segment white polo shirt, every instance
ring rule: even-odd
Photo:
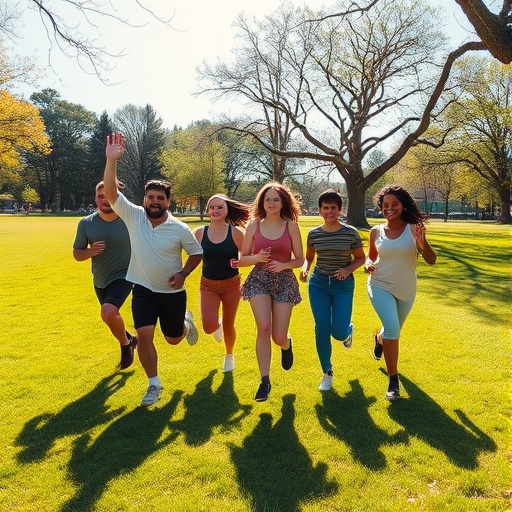
[[[197,241],[190,228],[184,223],[176,219],[168,211],[168,217],[166,221],[154,228],[148,219],[144,207],[136,205],[127,200],[123,194],[118,192],[118,197],[112,208],[124,221],[129,232],[131,247],[131,256],[126,278],[130,282],[141,285],[154,292],[161,293],[175,293],[181,291],[185,288],[175,289],[169,287],[168,280],[171,276],[182,269],[182,250],[189,255],[198,255],[203,253],[202,247]]]

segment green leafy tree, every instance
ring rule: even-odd
[[[177,201],[181,200],[186,202],[193,197],[199,209],[201,219],[203,219],[208,198],[214,194],[225,192],[223,171],[226,148],[218,142],[216,136],[212,134],[212,127],[196,125],[184,130],[175,130],[172,135],[172,149],[167,150],[163,158],[165,165],[164,174],[173,181],[173,196]]]
[[[498,63],[488,58],[467,58],[458,63],[456,79],[460,92],[460,97],[450,105],[446,118],[453,127],[448,139],[450,143],[447,150],[446,162],[459,163],[469,171],[482,177],[490,188],[499,196],[500,208],[499,223],[511,223],[510,206],[512,171],[511,159],[512,151],[512,115],[510,67]]]
[[[48,205],[52,212],[65,209],[76,209],[78,206],[76,197],[80,198],[87,194],[90,181],[84,178],[87,171],[87,141],[91,134],[96,121],[96,115],[82,106],[65,101],[60,98],[60,93],[53,89],[45,89],[41,92],[33,94],[30,99],[40,110],[51,144],[51,154],[28,155],[26,159],[28,167],[37,178],[37,185],[34,185],[41,198],[42,205]]]

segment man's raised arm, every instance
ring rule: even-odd
[[[103,180],[104,182],[104,189],[105,195],[109,203],[113,205],[116,201],[118,196],[118,184],[116,172],[117,164],[118,159],[122,156],[124,149],[124,136],[118,132],[116,132],[111,135],[107,136],[106,149],[106,163]]]

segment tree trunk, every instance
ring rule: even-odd
[[[504,186],[500,187],[499,194],[500,198],[501,208],[500,216],[497,221],[498,223],[505,224],[511,224],[512,220],[510,210],[510,194],[511,192],[509,184]]]
[[[482,0],[456,0],[481,39],[488,49],[491,54],[502,63],[507,64],[512,61],[512,32],[505,18],[492,13]]]
[[[449,197],[447,196],[445,200],[444,207],[444,222],[447,222],[449,217],[448,218],[449,208]]]
[[[346,208],[347,214],[347,223],[357,228],[362,228],[369,229],[370,227],[366,219],[365,204],[365,190],[357,183],[356,179],[351,176],[346,177],[347,194],[350,199],[348,202],[348,208]]]

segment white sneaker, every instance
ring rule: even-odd
[[[332,389],[333,381],[333,375],[328,373],[323,376],[319,386],[319,390],[322,391],[328,391]]]
[[[163,387],[152,385],[150,385],[147,390],[141,402],[141,406],[149,406],[155,403],[160,400],[160,395],[163,388]]]
[[[224,359],[223,372],[231,372],[234,370],[235,366],[234,356],[231,354],[225,354]]]
[[[352,345],[353,339],[354,327],[353,323],[350,323],[349,329],[350,327],[350,332],[347,338],[343,341],[343,346],[344,344],[345,348],[350,349]]]
[[[198,332],[193,320],[192,312],[187,310],[185,316],[185,322],[188,328],[188,332],[186,336],[187,341],[191,347],[198,341]]]
[[[223,340],[223,335],[222,316],[219,320],[219,326],[217,330],[213,333],[214,339],[219,343],[221,343]]]

